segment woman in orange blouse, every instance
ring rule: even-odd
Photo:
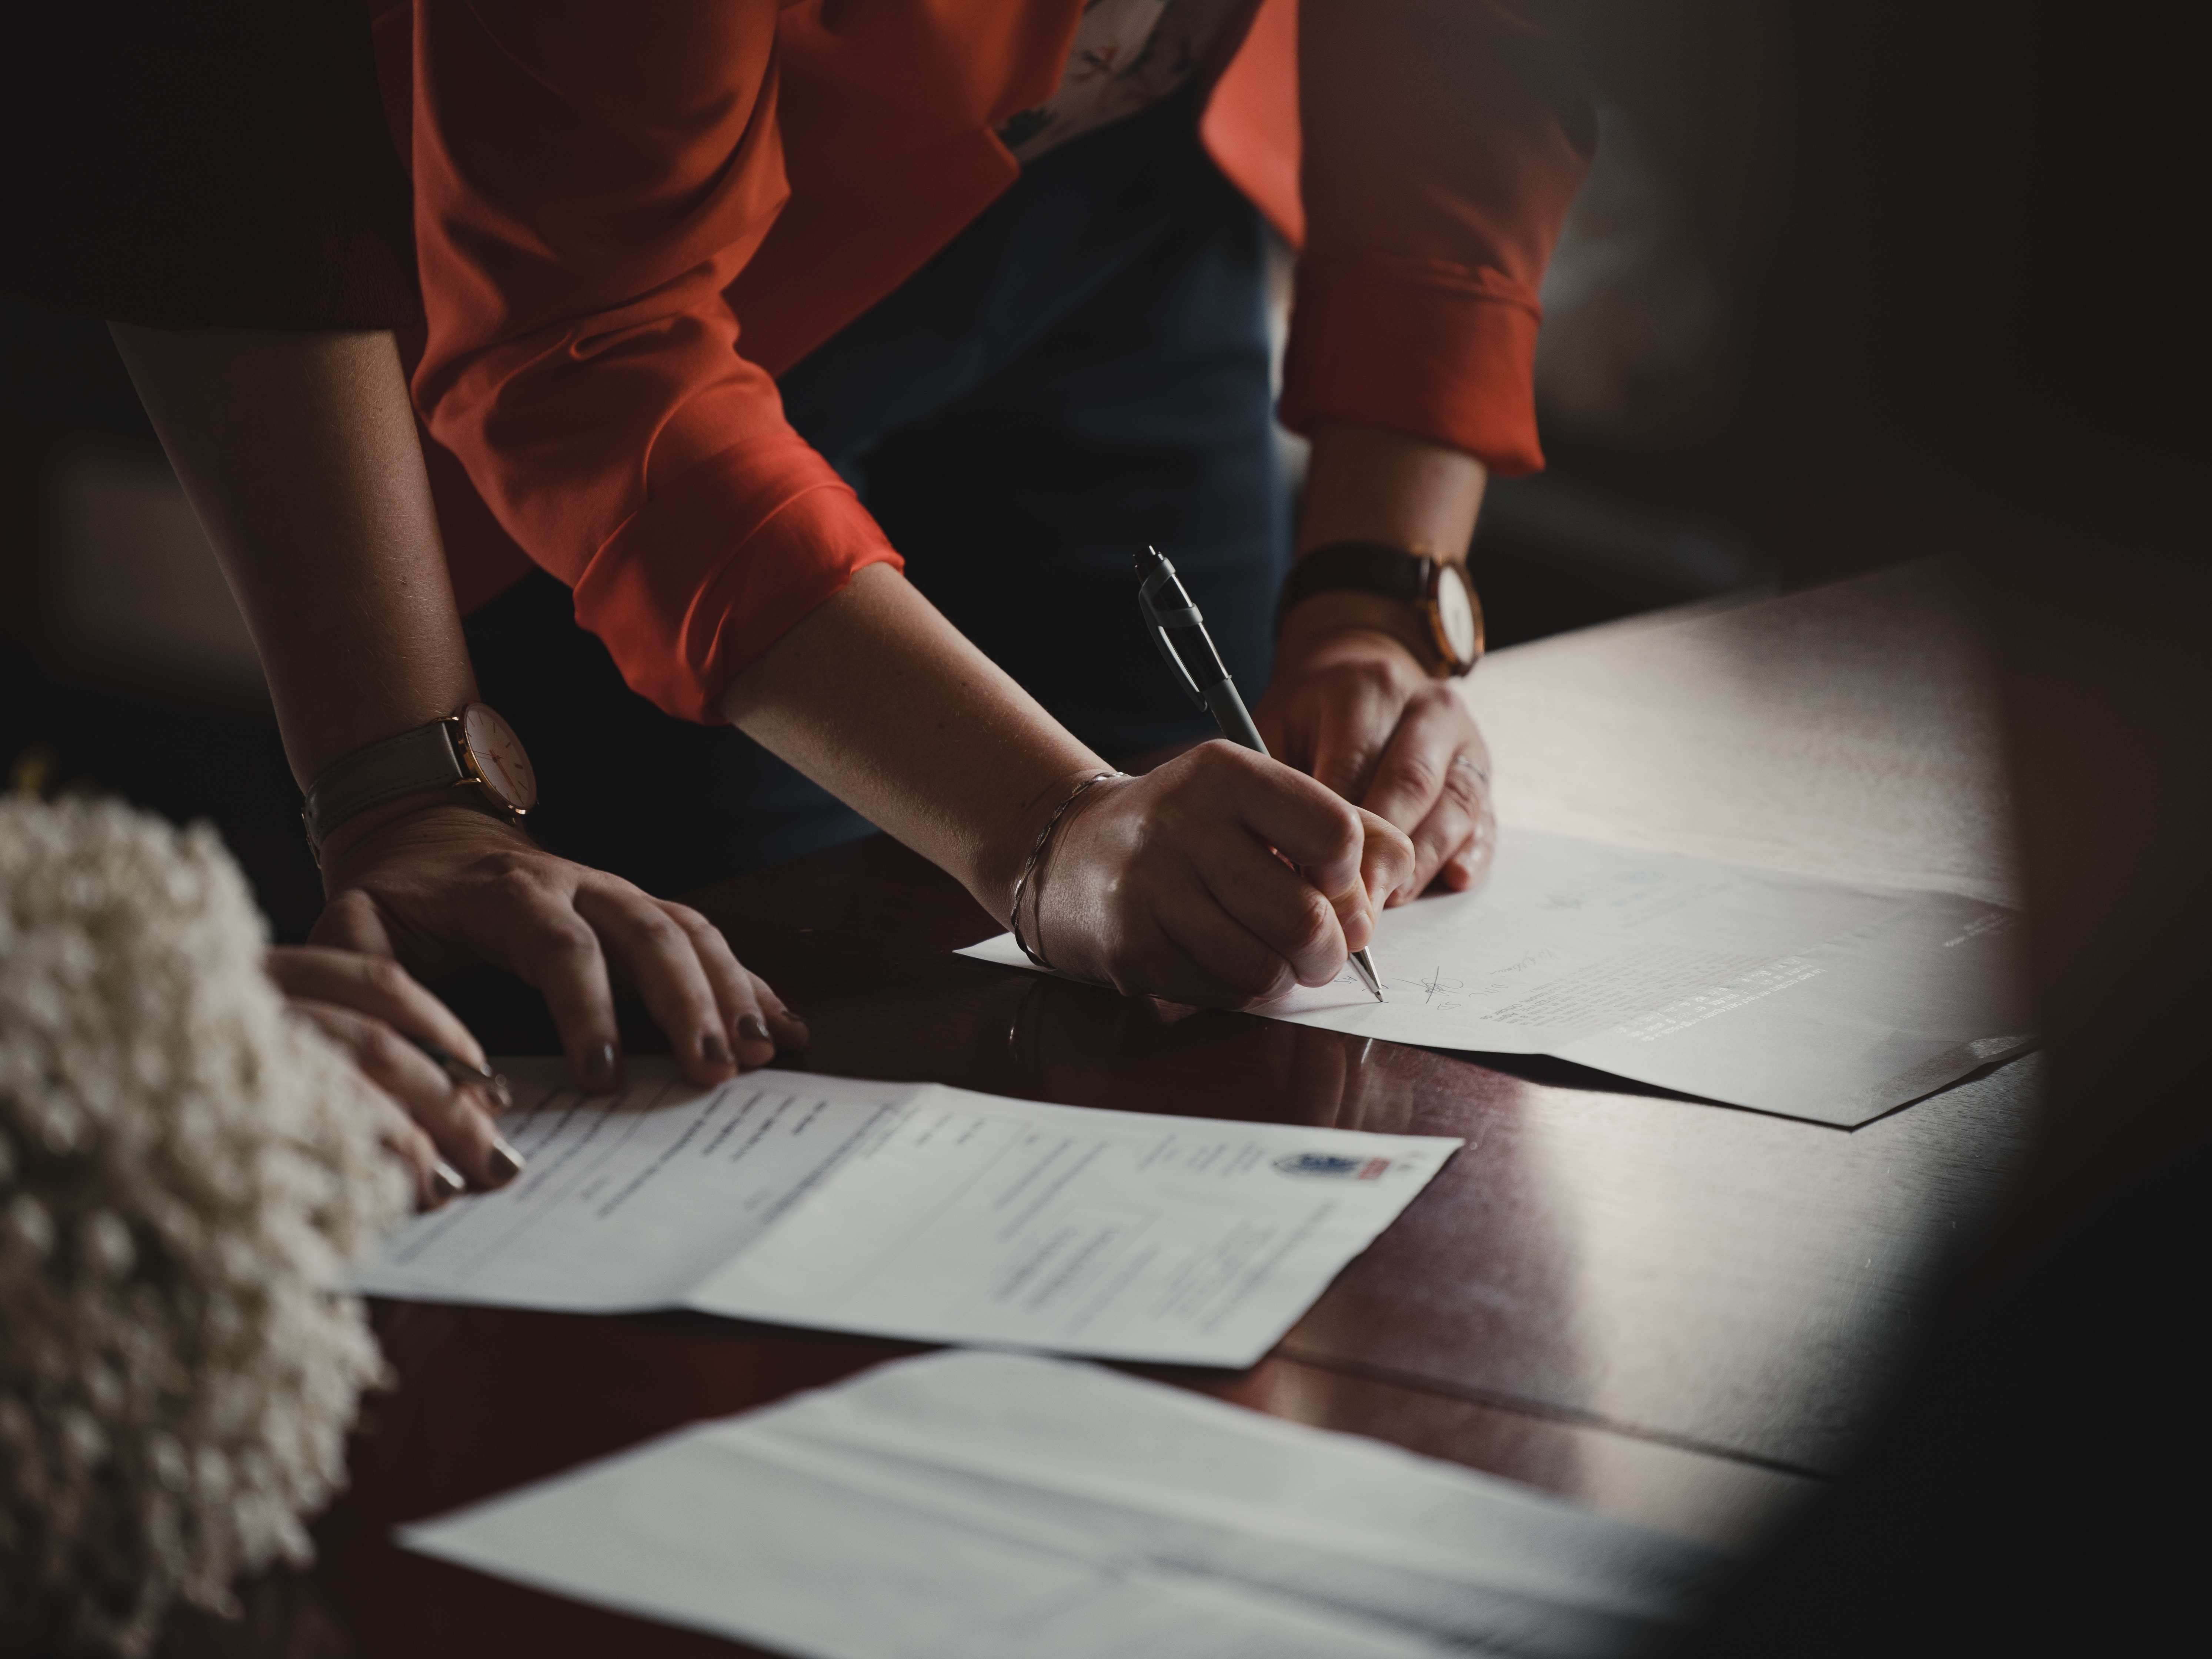
[[[551,812],[594,793],[614,805],[599,820],[680,836],[705,811],[729,817],[726,866],[744,861],[748,789],[771,754],[954,873],[1001,919],[1040,827],[1106,760],[1074,725],[1111,726],[1074,688],[1044,686],[1050,710],[996,662],[1023,641],[1087,660],[1094,635],[1144,653],[1130,590],[1060,580],[1086,554],[1154,539],[1185,564],[1203,551],[1109,518],[1091,538],[1006,525],[1001,491],[1049,497],[1052,466],[1024,447],[1033,426],[1081,435],[1096,396],[1118,456],[1158,434],[1127,490],[1158,523],[1181,510],[1168,458],[1210,483],[1206,522],[1244,517],[1260,542],[1279,514],[1263,468],[1213,464],[1265,429],[1266,364],[1249,349],[1260,263],[1220,252],[1255,207],[1300,253],[1280,415],[1314,441],[1296,551],[1359,544],[1462,560],[1488,472],[1538,466],[1529,388],[1540,272],[1591,141],[1588,100],[1554,40],[1520,9],[1492,0],[1127,0],[558,7],[421,1],[376,18],[387,101],[411,173],[426,325],[411,376],[462,606],[526,619],[473,635],[486,686],[537,752]],[[1212,744],[1089,793],[1060,827],[1039,905],[1019,919],[1060,967],[1184,1000],[1235,1003],[1333,975],[1371,931],[1374,906],[1477,878],[1486,858],[1486,757],[1414,604],[1335,586],[1303,597],[1284,617],[1259,720],[1282,765]],[[954,422],[953,459],[1024,453],[1024,477],[991,476],[920,529],[955,592],[963,558],[1054,596],[945,619],[853,481],[933,422]],[[459,812],[356,842],[339,878],[425,933],[496,826]],[[571,590],[574,620],[661,723],[694,722],[731,756],[574,703],[576,646],[528,603],[533,565]],[[1256,648],[1231,666],[1262,673],[1278,574],[1256,554],[1200,603]],[[1213,352],[1173,307],[1223,318],[1241,282],[1244,334]],[[830,455],[789,417],[800,392],[854,446]],[[1151,405],[1097,388],[1133,365],[1158,380]],[[1085,284],[1141,240],[1145,280]],[[1024,258],[1067,274],[1059,289],[1006,276]],[[963,520],[994,527],[963,554]],[[1232,395],[1219,362],[1245,364]]]

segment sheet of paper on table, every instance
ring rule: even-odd
[[[1871,888],[1507,828],[1488,881],[1474,893],[1426,898],[1384,913],[1373,946],[1388,1001],[1377,1006],[1348,970],[1332,986],[1298,989],[1256,1012],[1349,1033],[1458,1050],[1550,1054],[1647,1084],[1793,1117],[1852,1127],[2033,1046],[2031,1017],[2018,963],[2018,913],[1948,893]],[[962,953],[1007,966],[1030,966],[1005,934]]]
[[[951,1352],[894,1362],[830,1389],[677,1434],[399,1534],[408,1547],[570,1597],[818,1659],[1368,1659],[1491,1652],[1571,1659],[1644,1651],[1711,1590],[1725,1562],[1707,1547],[1596,1515],[1530,1489],[1353,1436],[1317,1430],[1095,1366],[1012,1355]]]
[[[461,1198],[400,1228],[352,1279],[361,1291],[416,1299],[605,1312],[680,1306],[733,1316],[902,1338],[1240,1367],[1258,1359],[1463,1144],[1457,1139],[1194,1119],[1042,1104],[951,1089],[763,1070],[703,1092],[684,1083],[670,1061],[636,1060],[621,1096],[579,1095],[557,1060],[501,1060],[520,1103],[501,1124],[526,1161],[525,1175],[500,1192]]]

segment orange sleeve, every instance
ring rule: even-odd
[[[630,686],[671,714],[710,723],[726,681],[866,564],[897,559],[879,529],[832,468],[788,427],[771,376],[738,354],[739,327],[723,292],[769,229],[787,195],[775,118],[775,0],[637,0],[620,7],[526,0],[416,4],[410,146],[428,341],[412,381],[419,410],[509,535],[538,563],[574,588],[578,621],[604,641]]]
[[[1282,420],[1296,430],[1336,420],[1401,430],[1470,453],[1503,476],[1541,467],[1534,412],[1533,372],[1541,275],[1595,140],[1591,97],[1563,45],[1524,9],[1494,0],[1297,0],[1297,49],[1305,241],[1299,261],[1281,404]]]

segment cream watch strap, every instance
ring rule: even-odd
[[[331,763],[311,784],[301,811],[309,846],[319,861],[321,846],[331,832],[349,818],[384,801],[416,792],[453,786],[471,781],[453,737],[458,720],[449,718],[379,741]]]

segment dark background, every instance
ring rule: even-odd
[[[1497,645],[1702,597],[1807,585],[1915,556],[2065,546],[2092,583],[2103,548],[2194,560],[2211,544],[2203,495],[2204,317],[2195,246],[2203,202],[2201,60],[2144,8],[1680,0],[1668,7],[1581,3],[1559,8],[1601,94],[1601,155],[1549,283],[1540,398],[1551,471],[1494,485],[1473,556]],[[0,757],[41,747],[60,782],[94,782],[176,817],[211,817],[247,866],[281,937],[304,933],[319,898],[296,828],[296,797],[238,634],[149,648],[163,629],[210,631],[167,582],[131,577],[210,562],[180,515],[120,531],[83,504],[105,488],[174,490],[102,325],[0,301]],[[89,535],[109,538],[92,604],[69,571]]]

